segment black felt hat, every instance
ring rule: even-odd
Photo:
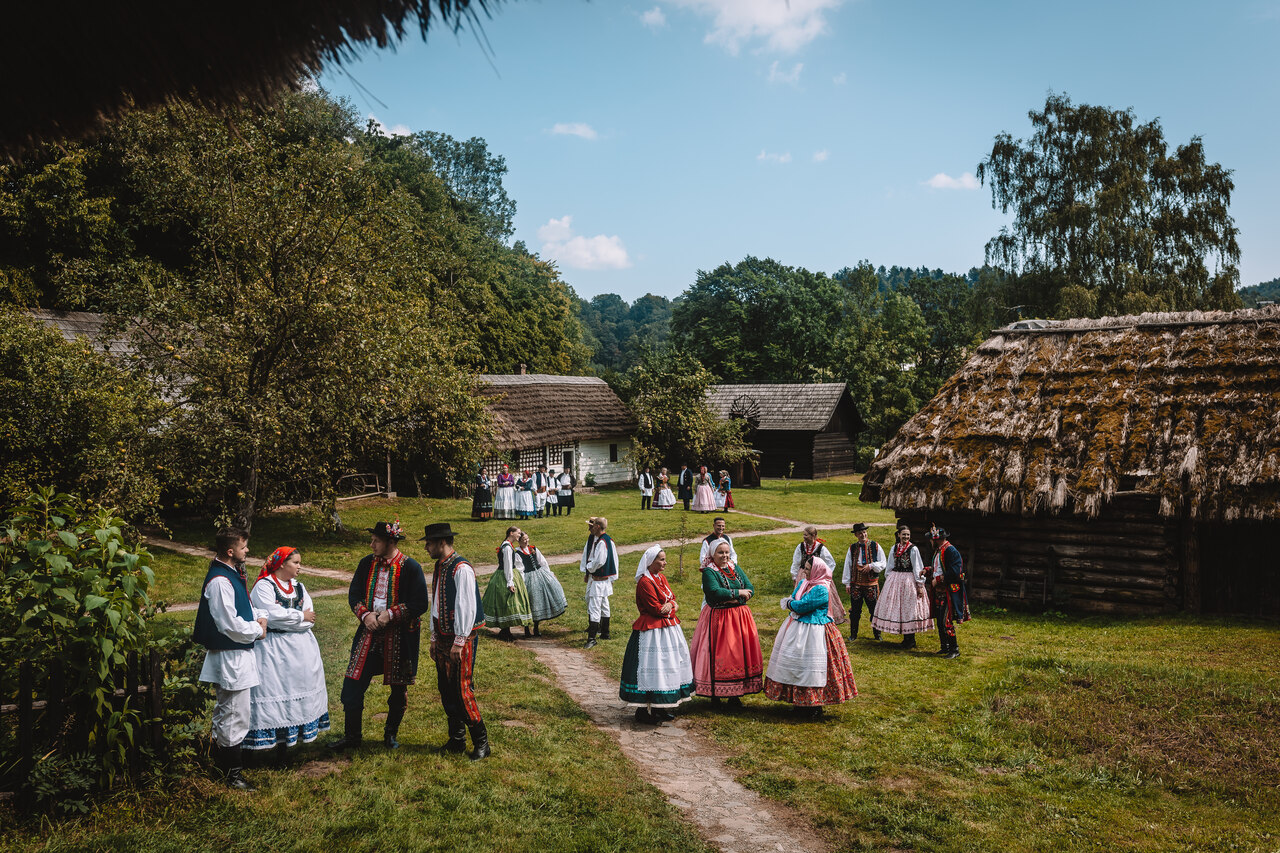
[[[948,531],[944,528],[934,526],[931,531],[931,540],[947,540],[949,537]]]
[[[417,541],[424,542],[435,539],[449,539],[453,538],[457,535],[451,528],[450,523],[446,522],[439,523],[427,524],[424,529],[424,536]]]
[[[376,536],[393,541],[399,541],[404,539],[405,537],[401,530],[400,522],[397,520],[392,522],[381,521],[377,522],[374,528],[368,528],[367,531]]]
[[[851,532],[857,533],[865,531],[869,529],[868,525],[862,522],[858,522],[852,527]]]

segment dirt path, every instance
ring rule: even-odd
[[[582,707],[598,728],[613,737],[644,779],[659,789],[709,843],[728,853],[747,853],[751,851],[786,851],[793,853],[826,851],[818,832],[803,816],[788,807],[769,801],[738,783],[723,760],[721,751],[677,717],[675,722],[655,726],[635,723],[632,709],[618,697],[618,680],[599,671],[586,653],[544,640],[521,640],[519,645],[531,650],[555,675],[557,686]]]

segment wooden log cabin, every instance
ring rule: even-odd
[[[1280,421],[1280,306],[1232,312],[1155,314],[1094,320],[1026,321],[997,331],[915,416],[884,446],[865,478],[862,499],[893,509],[910,525],[926,559],[930,556],[926,532],[933,523],[947,528],[965,560],[975,601],[1036,608],[1138,615],[1174,611],[1280,616]]]

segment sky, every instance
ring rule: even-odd
[[[1202,136],[1207,159],[1234,171],[1231,213],[1239,230],[1241,284],[1254,284],[1280,276],[1280,80],[1275,58],[1280,39],[1280,0],[1185,2],[1174,0],[916,2],[901,0],[509,0],[474,28],[433,31],[425,42],[415,35],[391,49],[364,49],[355,60],[326,70],[318,82],[393,133],[439,130],[461,140],[479,136],[509,167],[503,184],[517,205],[515,238],[555,264],[581,297],[614,292],[631,301],[649,292],[673,298],[693,284],[698,272],[753,255],[830,274],[860,261],[962,272],[983,263],[985,243],[1008,221],[973,175],[999,132],[1030,136],[1029,110],[1041,109],[1051,90],[1081,103],[1133,110],[1138,121],[1159,120],[1170,148]]]

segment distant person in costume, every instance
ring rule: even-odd
[[[636,604],[639,612],[625,651],[619,693],[620,699],[638,706],[634,716],[637,722],[655,724],[674,719],[673,709],[693,694],[693,673],[689,649],[676,614],[678,607],[672,590],[665,576],[666,555],[660,545],[654,545],[645,551],[640,560],[636,575]]]
[[[727,470],[720,470],[719,475],[717,497],[717,504],[719,508],[726,512],[732,511],[735,507],[732,492],[732,480]]]
[[[507,527],[506,538],[497,549],[498,569],[490,577],[482,599],[486,626],[500,629],[499,639],[512,640],[511,627],[518,625],[523,626],[526,637],[530,635],[530,626],[532,622],[531,606],[524,578],[523,563],[517,554],[521,529],[515,526]]]
[[[695,692],[718,703],[720,698],[727,697],[731,706],[740,706],[742,697],[762,690],[763,661],[758,631],[748,604],[755,590],[744,571],[730,560],[731,545],[721,540],[716,546],[711,559],[702,569],[702,586],[705,600],[691,644],[694,668]]]
[[[862,607],[866,605],[869,622],[873,616],[880,589],[880,579],[884,576],[887,566],[886,554],[879,544],[869,538],[867,524],[860,522],[853,526],[852,531],[856,537],[846,556],[842,581],[851,598],[850,622],[851,626],[850,639],[857,639]],[[873,635],[876,640],[881,639],[881,632],[873,626]]]
[[[548,479],[549,484],[546,495],[546,514],[548,517],[553,516],[559,516],[561,513],[559,503],[559,476],[554,469],[549,472]]]
[[[675,497],[670,487],[670,479],[667,468],[663,467],[660,471],[656,478],[657,486],[657,493],[654,502],[654,507],[658,509],[667,510],[674,508],[675,502]]]
[[[597,633],[602,640],[610,640],[610,597],[613,592],[613,583],[618,575],[618,558],[616,548],[610,536],[606,533],[608,522],[605,517],[592,517],[587,521],[589,534],[581,556],[580,569],[584,577],[589,624],[585,648],[593,648],[597,643]]]
[[[526,469],[516,483],[516,514],[519,519],[526,520],[533,518],[536,513],[536,501],[534,479],[530,471]]]
[[[507,520],[516,518],[516,477],[510,473],[509,465],[504,463],[502,467],[502,471],[498,476],[496,482],[497,489],[494,501],[494,518]]]
[[[350,584],[348,596],[349,605],[358,623],[341,692],[341,699],[344,709],[344,735],[329,746],[337,751],[362,745],[364,698],[373,677],[380,674],[390,689],[383,741],[390,750],[400,747],[396,736],[407,707],[407,688],[416,682],[420,647],[420,618],[430,606],[427,585],[420,563],[400,551],[398,543],[404,539],[399,522],[381,522],[369,529],[371,553],[361,560]]]
[[[522,530],[518,538],[518,552],[522,561],[524,578],[530,602],[534,636],[540,636],[539,624],[562,616],[567,608],[567,600],[560,582],[551,570],[548,562],[540,550],[531,544],[527,532]]]
[[[692,507],[693,511],[702,512],[716,511],[716,501],[711,479],[705,466],[702,466],[696,480],[696,485]]]
[[[545,464],[540,464],[534,476],[534,484],[536,515],[540,519],[546,515],[547,497],[548,491],[551,487],[551,479]]]
[[[316,618],[311,597],[297,576],[301,567],[301,556],[296,548],[285,546],[276,549],[267,559],[250,594],[251,604],[267,616],[267,635],[253,646],[260,682],[252,689],[250,730],[244,741],[245,748],[252,750],[282,749],[313,741],[330,727],[327,689],[321,652],[313,630]]]
[[[455,535],[449,523],[426,524],[423,539],[427,552],[434,561],[430,598],[430,653],[437,670],[437,686],[447,718],[448,740],[437,750],[443,754],[466,752],[466,732],[471,734],[473,749],[468,755],[472,761],[481,760],[492,753],[486,729],[474,694],[473,673],[478,644],[479,627],[484,624],[485,617],[474,570],[469,561],[457,554],[453,546]]]
[[[797,546],[794,552],[790,571],[793,582],[798,579],[798,573],[804,561],[810,557],[820,559],[827,564],[830,573],[834,575],[836,568],[835,558],[825,544],[824,540],[818,537],[818,529],[810,524],[803,529],[802,540]]]
[[[902,648],[911,649],[916,647],[915,634],[931,630],[933,625],[925,584],[925,569],[919,551],[911,542],[911,532],[908,525],[900,524],[898,528],[898,541],[888,556],[888,571],[871,620],[873,629],[903,636]]]
[[[655,486],[655,479],[647,466],[642,471],[639,476],[637,482],[641,497],[641,510],[651,509]]]
[[[958,643],[955,626],[970,619],[966,580],[962,557],[958,549],[949,542],[949,535],[946,529],[935,527],[930,531],[934,552],[930,582],[934,617],[940,638],[940,653],[950,660],[959,657]]]
[[[243,775],[242,744],[250,729],[252,688],[260,684],[254,648],[256,641],[266,636],[268,620],[264,612],[254,610],[248,593],[244,564],[249,552],[248,533],[239,528],[223,528],[215,537],[215,557],[211,562],[205,578],[193,631],[193,640],[207,649],[198,680],[215,686],[215,704],[212,717],[212,732],[216,763],[227,786],[240,790],[253,791],[253,787]]]
[[[483,521],[492,518],[494,514],[494,500],[491,480],[481,464],[474,480],[473,487],[473,498],[471,514],[471,519]]]
[[[575,503],[575,496],[576,478],[567,466],[559,477],[558,502],[560,508],[565,516],[571,516]]]
[[[684,510],[690,510],[690,503],[694,496],[694,475],[687,465],[682,465],[677,479],[678,497],[682,501]]]

